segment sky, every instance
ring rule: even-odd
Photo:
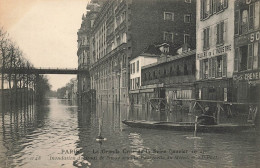
[[[86,12],[86,6],[89,0],[15,0],[0,0],[0,27],[3,27],[9,34],[11,38],[23,52],[26,58],[36,67],[77,68],[77,32],[81,24],[82,14]],[[53,90],[56,90],[61,87],[65,86],[67,82],[69,82],[71,78],[76,78],[76,75],[47,75]]]

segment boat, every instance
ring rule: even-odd
[[[142,120],[123,120],[122,123],[128,126],[132,127],[141,128],[156,129],[160,129],[178,131],[186,131],[193,132],[195,128],[195,122],[178,122],[180,123],[166,122],[150,121]],[[241,125],[229,123],[223,124],[225,123],[221,124],[207,125],[197,124],[197,132],[212,132],[216,133],[233,132],[238,132],[249,129],[254,128],[254,124],[247,124]]]

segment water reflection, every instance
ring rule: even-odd
[[[0,152],[0,167],[91,167],[95,168],[112,167],[185,167],[235,167],[239,166],[246,167],[256,167],[259,154],[259,139],[255,132],[243,132],[239,134],[198,134],[202,139],[187,139],[192,133],[159,130],[130,128],[122,124],[121,120],[128,119],[134,119],[169,120],[156,111],[147,110],[146,107],[132,108],[123,105],[102,103],[95,106],[91,106],[87,104],[83,104],[79,109],[73,101],[54,99],[48,99],[45,103],[38,106],[32,105],[25,108],[7,108],[1,117]],[[104,118],[103,123],[102,136],[108,139],[100,144],[96,141],[99,131],[99,118]],[[72,149],[73,153],[65,153]]]

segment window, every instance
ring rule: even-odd
[[[164,20],[173,21],[174,21],[174,13],[170,12],[164,12]]]
[[[247,69],[250,70],[253,68],[253,52],[254,54],[253,49],[253,44],[249,44],[248,47],[248,56],[247,65]]]
[[[140,77],[137,77],[136,80],[136,85],[138,89],[140,86]]]
[[[201,19],[205,19],[209,17],[212,13],[212,11],[211,7],[212,7],[210,3],[212,1],[210,0],[201,0],[200,17]]]
[[[184,22],[186,23],[190,23],[191,21],[191,14],[185,14],[184,17]]]
[[[227,57],[226,55],[222,55],[220,56],[219,56],[208,59],[208,78],[213,78],[226,77],[227,71]]]
[[[248,5],[242,5],[244,6],[239,9],[241,10],[236,10],[235,13],[235,34],[242,34],[246,33],[251,30],[258,29],[259,29],[259,22],[260,2],[258,1],[253,3],[252,3]]]
[[[241,68],[238,70],[242,71],[247,70],[247,65],[248,57],[247,59],[248,50],[248,46],[247,45],[245,46],[240,47],[240,56],[239,54],[240,58],[240,64],[239,68]]]
[[[199,0],[201,1],[200,4],[200,19],[203,20],[201,19],[206,19],[211,16],[211,15],[219,12],[222,11],[228,7],[228,0]]]
[[[204,29],[203,30],[203,48],[205,49],[209,49],[210,48],[209,43],[210,38],[209,37],[210,35],[209,31],[210,33],[210,28],[209,27]]]
[[[240,53],[239,55],[240,49],[238,48],[235,49],[234,62],[234,71],[237,72],[239,68],[238,66],[239,64],[238,65],[239,61],[239,57]]]
[[[130,74],[132,74],[132,64],[130,64]]]
[[[249,30],[252,30],[254,27],[254,4],[250,4],[249,7]],[[260,13],[256,14],[259,15],[259,14]]]
[[[205,60],[201,60],[200,63],[200,78],[203,79],[207,79],[208,78],[209,70],[209,63],[208,59],[203,59]]]
[[[241,11],[237,10],[235,12],[235,33],[236,35],[239,34],[239,24],[240,16],[240,12]]]
[[[173,33],[171,32],[164,32],[163,40],[167,42],[173,42]]]
[[[191,0],[185,0],[185,3],[191,3]]]
[[[132,68],[134,74],[135,72],[135,63],[133,63],[133,67]]]
[[[184,75],[188,75],[188,71],[187,64],[184,64]]]
[[[223,21],[218,24],[217,25],[217,45],[223,44],[224,42],[224,21]]]
[[[137,72],[139,72],[139,59],[137,62],[137,66],[136,64],[137,68]]]
[[[188,34],[184,34],[184,44],[190,44],[190,35]]]
[[[216,72],[216,77],[222,77],[223,63],[222,56],[218,56],[217,58],[217,62],[216,62],[217,64],[216,69],[217,67]]]

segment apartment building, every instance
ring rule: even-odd
[[[235,20],[234,24],[235,28],[235,47],[234,68],[234,73],[233,80],[234,78],[233,97],[233,101],[243,103],[259,103],[260,99],[260,64],[260,19],[259,15],[260,11],[260,4],[259,0],[236,0],[235,3]]]
[[[222,0],[201,0],[197,2],[197,25],[196,29],[197,33],[196,54],[196,67],[197,71],[196,76],[196,97],[198,100],[211,101],[231,101],[232,85],[232,80],[234,69],[234,11],[235,7],[234,5],[234,1]]]
[[[167,42],[176,47],[179,47],[185,43],[189,44],[190,48],[194,49],[196,41],[195,33],[196,19],[196,5],[194,0],[180,0],[176,1],[170,0],[166,0],[162,1],[158,0],[140,0],[136,1],[128,0],[109,0],[104,3],[94,22],[90,46],[90,67],[91,89],[96,89],[97,101],[105,101],[112,102],[129,103],[130,75],[130,66],[129,61],[139,56],[149,45]]]
[[[82,21],[81,26],[77,33],[78,38],[77,43],[78,41],[78,49],[77,53],[78,59],[78,70],[82,71],[84,73],[79,73],[77,77],[78,83],[78,93],[77,91],[79,101],[80,103],[86,101],[91,101],[88,99],[92,96],[89,95],[90,91],[90,82],[89,78],[90,78],[89,72],[90,60],[90,41],[91,33],[94,21],[101,7],[100,6],[102,3],[102,1],[96,1],[98,0],[94,1],[91,1],[87,6],[87,13],[82,15]]]

